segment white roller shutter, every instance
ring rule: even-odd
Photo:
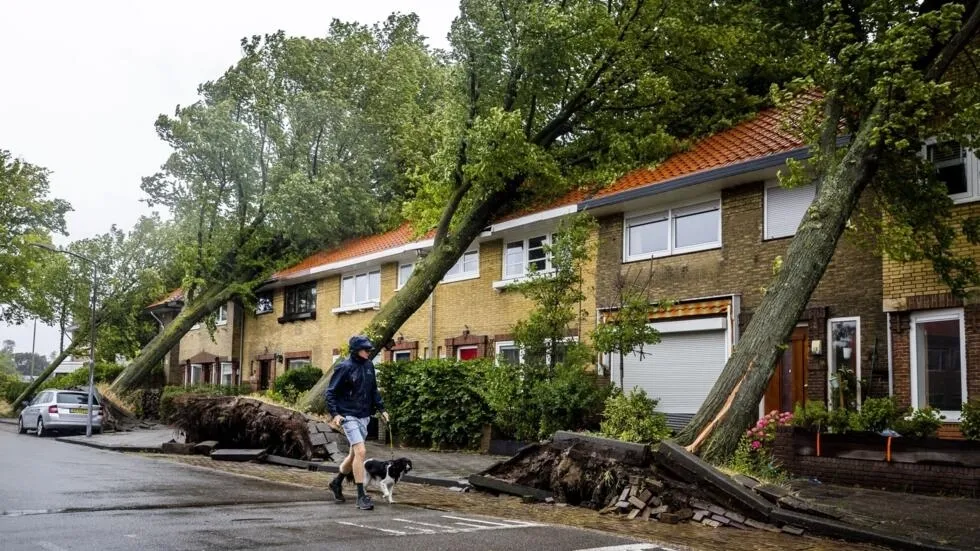
[[[789,189],[776,185],[766,187],[765,239],[771,239],[792,236],[794,235],[804,215],[815,198],[815,187],[813,183]]]
[[[672,333],[662,333],[660,343],[646,348],[646,352],[642,361],[636,353],[625,358],[623,380],[626,391],[636,387],[644,389],[649,397],[659,399],[658,410],[667,414],[676,424],[696,413],[720,374],[727,360],[726,330],[707,330]]]

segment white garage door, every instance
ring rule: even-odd
[[[682,427],[697,411],[722,371],[728,357],[726,344],[727,330],[707,330],[676,332],[661,332],[661,343],[646,347],[642,361],[636,353],[626,357],[624,364],[623,383],[627,391],[635,387],[644,389],[649,397],[659,399],[658,410],[667,414],[671,427]]]

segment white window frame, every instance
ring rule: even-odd
[[[221,326],[228,324],[228,311],[227,304],[222,304],[218,309],[215,315],[215,326]]]
[[[396,285],[396,290],[400,290],[405,284],[414,272],[415,262],[401,262],[397,264]],[[402,277],[402,269],[410,266],[409,276],[403,280]]]
[[[478,245],[472,246],[460,256],[451,268],[447,271],[440,283],[449,283],[480,278],[480,253]],[[465,265],[465,260],[468,255],[475,255],[476,270],[468,272],[464,271]],[[450,274],[455,269],[459,266],[460,272],[456,274]]]
[[[198,380],[203,377],[203,364],[194,364],[190,364],[190,369],[188,385],[202,384],[204,381]],[[197,377],[195,377],[195,369],[197,374]]]
[[[960,308],[952,309],[936,310],[914,313],[910,317],[909,342],[910,375],[911,379],[911,406],[917,409],[927,404],[921,404],[919,399],[918,368],[918,361],[917,324],[944,321],[959,321],[959,326],[961,373],[961,403],[968,401],[966,337],[964,309]],[[960,410],[951,411],[942,409],[941,413],[946,417],[945,422],[960,423]]]
[[[381,272],[380,268],[374,268],[370,269],[341,275],[339,288],[340,298],[339,307],[332,310],[335,314],[347,312],[380,308],[381,290]],[[357,301],[357,277],[367,277],[367,289],[368,295],[366,301]],[[354,302],[349,303],[345,303],[344,290],[344,282],[352,279],[354,287]],[[371,276],[377,273],[378,283],[378,294],[377,298],[371,297]]]
[[[461,351],[466,350],[477,350],[479,353],[479,345],[464,345],[456,347],[455,356],[457,360],[461,360]]]
[[[223,386],[231,386],[235,384],[234,378],[234,374],[233,365],[231,362],[220,362],[220,384]],[[228,383],[225,382],[226,373],[228,378]]]
[[[963,193],[949,195],[955,204],[960,204],[974,202],[980,200],[980,158],[978,158],[976,151],[964,147],[966,150],[964,161],[964,166],[966,174],[967,191]],[[933,137],[926,140],[921,151],[921,156],[928,160],[928,147],[934,145],[938,142],[937,138]]]
[[[529,269],[529,241],[533,239],[543,238],[542,247],[549,247],[553,244],[556,236],[554,231],[543,232],[535,232],[522,238],[504,239],[502,249],[502,262],[501,271],[502,281],[507,282],[511,282],[527,278],[531,273]],[[509,243],[522,242],[522,269],[521,273],[507,274],[507,247]],[[547,252],[545,258],[545,269],[534,272],[540,274],[545,274],[554,272],[551,253]]]
[[[625,262],[631,262],[690,253],[721,248],[723,228],[722,205],[720,194],[713,195],[675,204],[667,208],[650,209],[645,211],[629,214],[624,218],[623,231],[623,244],[622,257]],[[710,203],[714,203],[716,207],[700,212],[717,211],[718,215],[718,227],[717,240],[710,242],[696,245],[681,247],[675,247],[675,226],[678,215],[692,214],[684,211],[700,206],[706,206]],[[657,251],[635,255],[630,255],[630,226],[645,224],[665,216],[667,223],[667,250]]]
[[[500,352],[504,348],[514,348],[518,350],[519,364],[523,364],[525,360],[525,350],[517,345],[515,341],[512,340],[508,341],[495,341],[495,352],[494,361],[495,365],[499,365]],[[575,343],[579,342],[579,338],[576,336],[570,336],[563,339],[564,343]],[[550,362],[550,349],[546,353],[546,362]],[[550,342],[549,338],[546,342]]]
[[[775,240],[795,236],[796,231],[800,223],[797,223],[797,227],[790,233],[786,234],[775,235],[770,233],[769,224],[768,201],[769,203],[769,190],[778,187],[782,187],[778,180],[769,180],[764,184],[763,203],[763,240]],[[816,194],[815,184],[811,183],[800,187],[799,189],[810,187],[814,190],[814,197],[810,204],[815,200],[815,192]],[[803,216],[806,217],[806,209]],[[802,223],[802,216],[800,221]]]
[[[399,355],[407,355],[406,361],[411,361],[411,350],[396,350],[392,352],[392,362],[396,362],[399,361]]]
[[[826,345],[827,353],[826,352],[828,369],[827,376],[827,387],[829,410],[833,410],[836,406],[835,396],[831,387],[831,379],[836,369],[836,355],[834,352],[832,339],[833,333],[833,324],[843,322],[856,322],[855,348],[852,352],[852,357],[856,357],[856,367],[855,371],[856,389],[856,400],[857,408],[860,409],[862,401],[861,396],[862,389],[861,384],[861,371],[862,367],[861,354],[861,320],[860,316],[853,316],[851,317],[841,317],[831,318],[827,320],[827,341]]]
[[[285,371],[302,367],[311,366],[312,362],[310,357],[305,357],[301,358],[290,358],[285,360]]]

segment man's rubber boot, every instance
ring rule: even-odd
[[[334,503],[343,503],[346,501],[342,493],[342,481],[339,479],[334,479],[329,485],[330,490],[334,493]]]
[[[366,495],[357,498],[356,507],[361,510],[373,510],[374,505],[370,497]]]

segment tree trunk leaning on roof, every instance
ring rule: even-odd
[[[947,2],[924,3],[918,25],[905,19],[907,12],[894,15],[901,23],[867,35],[866,40],[886,43],[859,53],[871,57],[837,68],[846,83],[849,71],[863,74],[875,56],[908,43],[905,34],[921,33],[915,49],[901,48],[903,52],[926,50],[912,58],[895,58],[896,69],[885,64],[895,56],[887,55],[881,71],[862,92],[827,86],[826,101],[814,165],[818,173],[816,198],[799,225],[780,270],[767,290],[747,329],[701,408],[676,439],[707,460],[721,462],[731,456],[744,432],[754,422],[774,368],[776,358],[825,271],[864,190],[873,182],[885,205],[902,203],[902,185],[915,188],[914,171],[888,180],[889,164],[915,155],[925,136],[943,134],[943,125],[932,112],[941,112],[946,90],[942,82],[955,57],[976,39],[980,25],[980,4],[975,2],[961,17]],[[940,254],[926,252],[944,281],[957,293],[966,271],[968,280],[976,281],[977,271],[959,267],[958,280],[951,275],[948,260],[956,257],[948,241],[940,244]],[[842,156],[836,147],[841,115],[851,116],[868,98],[859,119],[852,119],[853,139]],[[954,31],[943,35],[935,33],[936,19],[925,20],[926,15],[936,17],[940,9],[949,10],[942,14],[947,32],[951,21],[960,20]],[[929,181],[939,189],[941,213],[948,215],[951,203],[941,182]],[[908,217],[907,224],[921,230],[923,218]],[[880,175],[891,187],[882,187],[876,177]]]

